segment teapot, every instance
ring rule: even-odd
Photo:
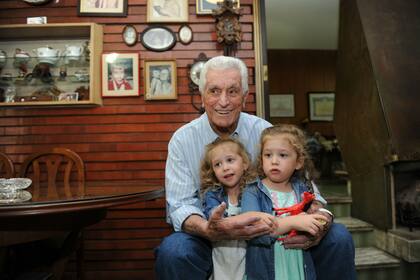
[[[60,51],[57,49],[52,48],[52,47],[47,46],[45,47],[40,47],[36,49],[33,49],[34,52],[38,58],[39,62],[43,63],[54,64],[59,60],[59,55]]]

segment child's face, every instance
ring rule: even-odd
[[[303,164],[302,160],[299,158],[297,153],[293,146],[290,143],[288,139],[293,136],[279,135],[272,136],[268,136],[265,141],[262,151],[262,160],[263,170],[266,177],[270,182],[274,183],[288,183],[290,178],[293,174],[295,170],[297,170],[301,168]]]
[[[116,82],[121,83],[123,81],[124,77],[124,68],[120,67],[113,67],[112,70],[112,77]]]
[[[152,75],[154,78],[159,78],[160,76],[160,71],[158,70],[153,70]]]
[[[231,188],[239,187],[239,183],[241,178],[248,166],[241,156],[237,153],[238,147],[233,143],[222,143],[214,148],[211,152],[210,156],[211,160],[211,165],[217,179],[224,187]]]

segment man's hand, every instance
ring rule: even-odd
[[[275,223],[274,217],[269,215],[263,217],[260,215],[256,215],[255,212],[250,212],[226,218],[222,217],[227,205],[222,202],[218,207],[214,209],[207,223],[207,238],[213,241],[218,240],[243,239],[251,239],[257,236],[270,233]],[[268,218],[270,216],[272,217],[272,219]]]
[[[317,246],[327,232],[332,222],[332,217],[328,213],[317,210],[311,208],[308,212],[316,213],[325,216],[329,221],[321,227],[323,228],[314,236],[307,233],[299,232],[298,231],[298,235],[291,237],[287,237],[283,240],[283,244],[286,249],[307,249],[313,246]]]

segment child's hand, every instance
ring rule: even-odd
[[[272,215],[267,213],[254,211],[250,211],[242,214],[240,215],[247,215],[260,218],[261,219],[257,222],[260,223],[262,223],[269,226],[271,229],[270,234],[274,233],[276,231],[277,227],[277,223],[276,218]]]
[[[303,231],[307,232],[313,236],[316,236],[321,229],[322,231],[324,225],[328,222],[328,220],[324,215],[318,214],[310,214],[302,213],[299,215],[286,217],[294,220],[291,222],[292,229],[298,230],[299,231]]]

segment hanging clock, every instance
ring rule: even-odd
[[[197,105],[194,101],[194,95],[200,95],[199,90],[200,73],[205,63],[208,59],[206,55],[204,53],[200,53],[197,59],[194,59],[194,60],[193,64],[189,64],[188,67],[189,67],[188,76],[190,80],[189,83],[189,89],[191,96],[191,102],[194,108],[201,113],[203,113],[204,109],[199,105]]]
[[[22,1],[32,5],[40,5],[45,4],[51,1],[52,0],[22,0]]]

